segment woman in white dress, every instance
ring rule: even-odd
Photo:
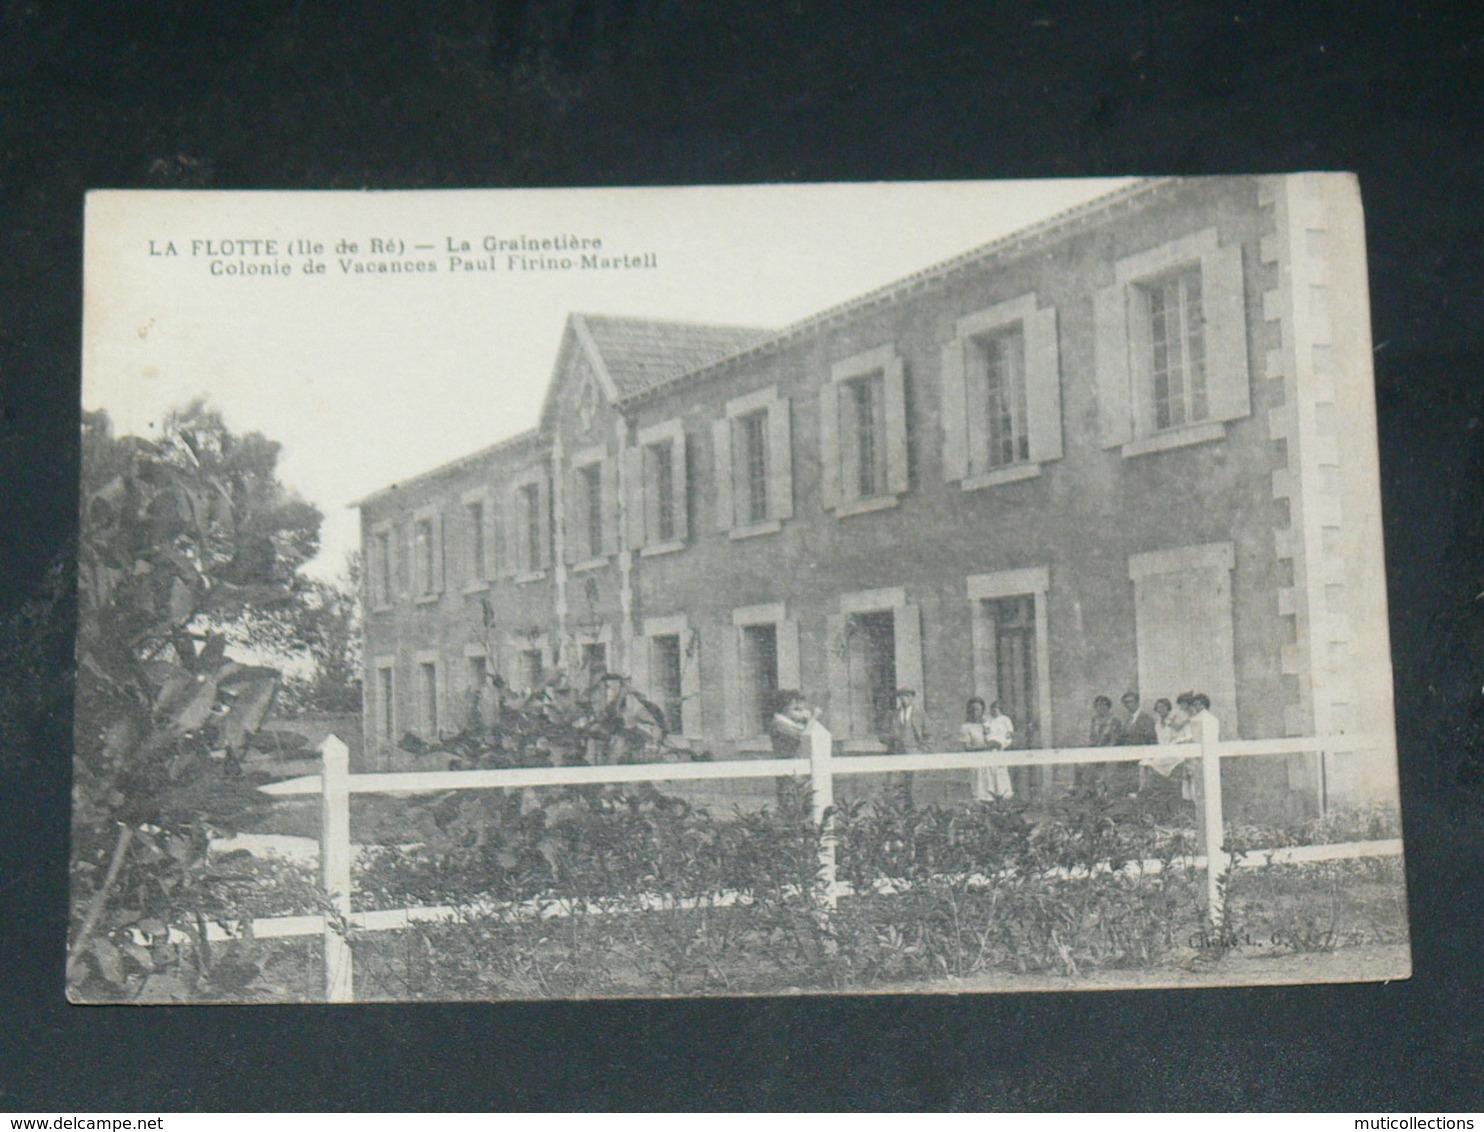
[[[966,720],[960,730],[960,740],[965,750],[997,751],[1009,748],[1013,735],[1013,722],[1000,711],[998,702],[992,704],[986,718],[984,700],[976,696],[967,701]],[[1007,798],[1013,796],[1013,788],[1008,767],[988,767],[975,771],[976,798],[982,801],[998,797]]]

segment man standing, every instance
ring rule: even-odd
[[[928,724],[916,701],[916,689],[901,687],[895,691],[895,704],[882,729],[881,739],[891,754],[923,753],[927,748]],[[901,804],[909,807],[912,803],[912,776],[909,771],[895,776],[893,787]]]
[[[1123,727],[1123,745],[1136,746],[1156,746],[1159,741],[1155,717],[1144,709],[1137,693],[1131,691],[1122,695],[1121,702],[1128,716]],[[1144,771],[1130,763],[1122,763],[1120,767],[1121,791],[1131,794],[1143,789]]]
[[[1131,691],[1127,693],[1121,698],[1121,702],[1128,716],[1123,728],[1123,745],[1152,746],[1159,743],[1155,717],[1143,708],[1139,695]]]
[[[895,691],[895,706],[887,722],[882,738],[890,753],[918,753],[926,750],[927,725],[920,708],[916,705],[916,689],[902,687]]]

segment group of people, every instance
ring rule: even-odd
[[[921,753],[931,749],[932,728],[918,702],[915,688],[902,687],[895,690],[892,708],[883,714],[878,725],[878,737],[890,754]],[[798,690],[786,689],[777,693],[768,731],[774,754],[780,757],[796,757],[803,751],[803,736],[819,714]],[[1000,704],[975,696],[968,701],[965,721],[959,729],[958,740],[963,750],[992,751],[1007,749],[1012,745],[1015,730],[1012,720],[1000,710]],[[1013,795],[1013,787],[1008,768],[994,767],[977,771],[976,794],[982,798]],[[910,796],[910,775],[897,776],[896,788]]]
[[[1211,711],[1211,701],[1205,693],[1187,692],[1178,696],[1173,705],[1168,698],[1156,699],[1151,711],[1146,712],[1137,693],[1129,692],[1120,699],[1127,716],[1121,718],[1113,713],[1111,699],[1103,694],[1094,699],[1088,746],[1148,746],[1173,743],[1199,743],[1206,739],[1219,740],[1219,723]]]
[[[1145,712],[1138,694],[1131,692],[1121,698],[1127,716],[1122,719],[1113,714],[1111,700],[1102,694],[1094,699],[1088,746],[1141,746],[1195,744],[1220,741],[1220,723],[1212,712],[1210,697],[1203,692],[1185,692],[1176,697],[1174,704],[1167,698],[1156,699],[1151,712]],[[1132,794],[1139,790],[1139,767],[1148,767],[1164,779],[1178,782],[1181,798],[1190,802],[1198,797],[1198,782],[1185,755],[1146,757],[1135,764],[1129,763],[1084,765],[1077,768],[1086,776],[1099,775],[1111,790]]]
[[[1115,715],[1110,697],[1101,694],[1094,699],[1088,746],[1094,747],[1199,744],[1220,740],[1220,726],[1205,692],[1185,692],[1172,701],[1161,697],[1146,711],[1139,695],[1131,691],[1120,697],[1125,715]],[[1179,782],[1181,796],[1188,801],[1196,797],[1196,780],[1186,767],[1189,755],[1152,756],[1133,762],[1078,765],[1076,780],[1078,786],[1100,784],[1110,791],[1133,794],[1139,790],[1140,767],[1147,767],[1166,779]],[[915,688],[897,688],[892,709],[880,720],[879,737],[889,753],[919,753],[930,749],[931,728],[918,703]],[[1015,725],[999,704],[975,695],[966,702],[965,719],[956,737],[962,750],[991,752],[1009,749],[1015,741]],[[819,715],[799,690],[789,689],[777,693],[768,731],[775,756],[796,757],[803,751],[803,736]],[[976,771],[976,797],[982,800],[1012,797],[1016,791],[1009,767],[987,767]]]

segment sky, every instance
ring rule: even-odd
[[[94,192],[87,198],[82,405],[108,411],[119,434],[149,435],[168,411],[204,396],[237,432],[258,431],[282,444],[280,478],[325,514],[321,552],[307,569],[318,576],[335,577],[360,541],[356,499],[536,425],[568,312],[580,312],[779,328],[1112,191],[1128,181],[1066,181],[347,193]],[[591,254],[640,266],[583,267],[578,241]],[[522,253],[507,246],[522,239],[551,241],[548,250]],[[434,269],[393,273],[376,269],[417,263]]]

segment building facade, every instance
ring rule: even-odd
[[[1378,744],[1344,760],[1244,759],[1233,780],[1296,804],[1396,796],[1363,226],[1356,186],[1344,176],[1304,176],[1147,181],[778,331],[571,315],[537,429],[363,499],[367,759],[380,766],[398,736],[456,731],[475,688],[492,672],[525,687],[553,665],[621,671],[665,708],[689,744],[726,756],[766,750],[766,704],[777,687],[802,688],[848,751],[879,750],[877,719],[897,686],[914,687],[947,747],[970,694],[1001,702],[1025,746],[1085,746],[1092,697],[1207,691],[1226,738],[1363,732]]]

